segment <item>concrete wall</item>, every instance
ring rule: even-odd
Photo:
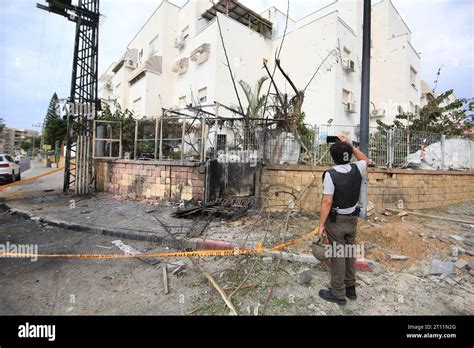
[[[114,194],[133,199],[168,200],[204,200],[205,167],[196,163],[190,163],[152,162],[121,160],[96,160],[96,187],[98,191],[103,191]]]
[[[370,169],[369,174],[369,200],[374,203],[377,210],[381,210],[385,208],[398,208],[401,200],[404,209],[422,209],[440,207],[463,202],[474,201],[474,173],[466,172],[443,171],[435,172],[431,171],[393,170]],[[260,192],[261,202],[271,211],[277,211],[287,209],[289,203],[297,198],[299,194],[306,186],[310,185],[303,196],[300,203],[302,209],[314,212],[319,211],[322,192],[322,175],[325,169],[321,167],[297,166],[271,166],[262,170]]]

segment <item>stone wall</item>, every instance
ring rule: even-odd
[[[194,162],[170,162],[148,161],[118,160],[96,160],[96,187],[98,191],[103,191],[122,196],[128,197],[134,199],[141,199],[160,200],[164,199],[179,200],[204,200],[205,166]]]
[[[474,201],[474,172],[448,171],[429,171],[394,169],[369,169],[369,200],[374,203],[376,209],[380,211],[385,208],[400,208],[402,203],[404,209],[423,209],[440,207],[463,202]],[[329,168],[293,165],[291,166],[268,166],[262,170],[260,190],[259,194],[262,203],[271,211],[276,211],[286,209],[291,201],[297,199],[301,191],[307,186],[299,205],[301,209],[314,212],[319,210],[322,191],[322,173]]]

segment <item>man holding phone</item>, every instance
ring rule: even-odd
[[[322,299],[342,305],[346,304],[346,296],[353,300],[357,299],[355,288],[355,255],[345,255],[347,249],[355,250],[355,240],[357,223],[360,210],[358,204],[362,179],[366,173],[369,161],[368,157],[357,148],[353,146],[347,135],[342,134],[337,137],[336,141],[329,150],[335,166],[323,174],[323,196],[321,205],[319,230],[322,236],[327,236],[333,252],[331,256],[331,280],[329,289],[321,289],[318,294]],[[342,246],[345,252],[343,257],[334,254],[336,246]],[[353,154],[358,162],[350,163]],[[352,245],[354,248],[345,248],[346,245]]]

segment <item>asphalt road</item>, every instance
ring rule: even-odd
[[[78,259],[34,259],[0,258],[0,315],[95,315],[99,314],[122,315],[131,314],[182,315],[202,305],[199,296],[211,294],[212,288],[200,278],[199,273],[187,270],[178,276],[170,274],[168,279],[169,293],[165,295],[162,278],[162,269],[165,263],[151,265],[136,259],[112,260]],[[36,246],[39,253],[122,253],[111,242],[117,238],[82,232],[73,232],[9,214],[0,208],[0,246]],[[152,243],[124,240],[123,242],[143,252],[163,252],[167,250]],[[170,258],[169,263],[183,260]]]
[[[26,156],[22,158],[20,162],[20,172],[22,173],[29,169],[31,165],[31,161],[29,157],[27,156]]]

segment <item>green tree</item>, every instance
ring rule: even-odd
[[[264,76],[259,79],[255,86],[253,90],[248,83],[242,80],[238,81],[245,94],[248,104],[246,115],[246,125],[249,126],[253,125],[256,122],[249,119],[254,119],[259,117],[260,112],[264,105],[266,97],[260,95],[263,85],[268,78]]]
[[[0,118],[0,134],[2,134],[5,127],[6,126],[3,118]]]
[[[21,141],[20,148],[23,150],[27,152],[33,148],[33,145],[31,141],[23,141],[22,143]]]
[[[419,110],[419,118],[414,113],[404,112],[402,108],[399,108],[399,113],[391,125],[386,124],[379,120],[376,121],[380,129],[387,130],[392,128],[413,131],[420,131],[436,133],[440,133],[448,135],[461,135],[467,130],[472,128],[472,124],[466,121],[468,117],[468,111],[472,111],[472,107],[468,100],[464,98],[449,101],[449,97],[453,95],[453,90],[448,90],[435,98]],[[410,120],[408,127],[406,120]]]
[[[53,146],[54,146],[57,140],[62,143],[66,140],[67,126],[67,120],[62,118],[59,114],[59,101],[58,97],[56,93],[54,93],[50,101],[45,119],[44,132],[44,143]]]

